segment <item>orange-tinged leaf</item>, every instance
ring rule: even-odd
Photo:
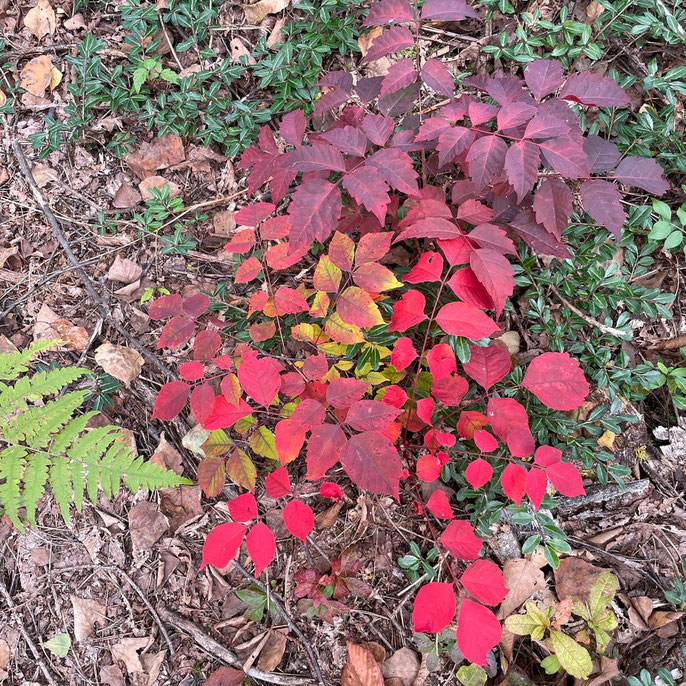
[[[274,429],[276,450],[282,465],[286,465],[297,458],[304,443],[306,433],[290,419],[279,420]]]
[[[396,279],[392,271],[378,263],[365,263],[356,269],[353,275],[353,279],[358,286],[367,291],[378,293],[397,288],[402,287],[403,283]]]
[[[340,268],[334,264],[327,255],[323,255],[320,259],[315,269],[313,277],[313,286],[319,291],[334,293],[338,291],[342,276],[342,272]]]
[[[338,301],[337,312],[343,322],[363,328],[368,328],[383,323],[383,318],[378,307],[366,291],[354,286],[350,286],[341,294]]]
[[[346,345],[365,342],[365,339],[359,326],[343,322],[337,311],[328,317],[325,323],[325,331],[333,341]]]
[[[355,245],[351,238],[345,234],[336,231],[330,241],[328,253],[330,260],[338,267],[344,271],[351,271],[355,252]]]
[[[219,457],[206,457],[198,464],[197,475],[198,484],[203,491],[206,497],[216,497],[221,492],[225,482],[225,463],[223,458]]]
[[[348,641],[347,644],[348,658],[341,677],[341,686],[384,686],[384,678],[380,668],[372,653],[362,646]]]
[[[241,449],[235,448],[230,454],[226,462],[226,473],[232,481],[250,491],[254,491],[255,487],[257,474],[255,466],[249,456]]]
[[[318,291],[315,296],[310,307],[309,314],[315,318],[323,318],[326,316],[331,301],[328,293],[322,291]]]
[[[262,269],[262,263],[254,257],[252,256],[241,263],[237,270],[235,278],[235,283],[239,284],[251,282],[259,273]]]

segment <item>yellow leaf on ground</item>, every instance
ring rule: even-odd
[[[29,93],[37,97],[43,97],[51,82],[52,64],[49,56],[45,55],[41,55],[32,59],[25,65],[20,74],[20,86]]]

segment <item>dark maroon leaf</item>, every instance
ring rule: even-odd
[[[594,134],[590,134],[584,140],[583,147],[588,159],[589,167],[591,173],[606,172],[615,168],[620,160],[621,154],[615,144],[600,137]]]
[[[393,121],[390,117],[381,115],[368,114],[363,118],[362,125],[362,129],[369,140],[376,145],[383,146],[393,131],[394,125]]]
[[[631,104],[629,99],[625,92],[612,78],[590,73],[572,74],[565,83],[560,93],[560,98],[588,105],[602,107],[610,107],[627,106]]]
[[[539,101],[544,97],[556,91],[562,84],[564,80],[562,64],[556,60],[549,60],[541,59],[528,64],[524,73],[526,83],[534,97]]]
[[[414,197],[418,196],[419,190],[417,184],[418,174],[415,170],[412,160],[408,154],[397,149],[383,149],[377,151],[366,161],[366,165],[373,167],[378,170],[388,184],[393,188]]]
[[[476,140],[469,149],[466,160],[468,164],[468,172],[477,189],[480,190],[490,183],[493,178],[502,172],[508,145],[496,135],[487,135]]]
[[[454,80],[451,73],[442,61],[434,58],[430,58],[425,62],[421,72],[422,79],[428,87],[446,96],[451,97],[454,93]]]
[[[539,148],[534,144],[527,141],[519,141],[507,149],[504,166],[508,180],[516,192],[518,202],[521,202],[528,192],[532,190],[538,178],[538,170],[540,163]]]
[[[290,252],[310,246],[316,240],[323,242],[329,237],[336,227],[341,213],[341,195],[337,186],[323,179],[312,179],[303,182],[296,190],[288,210],[291,229],[290,236]]]
[[[535,195],[533,206],[536,218],[536,222],[541,224],[559,240],[564,229],[568,226],[573,208],[573,194],[567,185],[559,179],[545,179],[541,184]]]
[[[413,61],[408,58],[402,58],[391,66],[381,85],[380,98],[406,87],[412,83],[417,79],[417,71],[415,70]]]
[[[449,21],[460,21],[467,18],[477,18],[478,14],[463,0],[426,0],[422,8],[421,19],[426,20]]]
[[[589,174],[588,161],[580,140],[571,137],[563,136],[538,143],[545,160],[553,169],[564,177],[570,179],[588,178]]]
[[[414,19],[411,7],[407,0],[382,0],[372,4],[367,17],[364,22],[363,26],[378,26],[388,24],[392,22],[397,23],[410,22]]]
[[[622,160],[614,173],[614,177],[622,183],[631,186],[638,187],[650,193],[657,195],[662,195],[668,191],[670,187],[668,182],[665,180],[662,168],[654,159],[634,156],[628,156]]]
[[[448,128],[439,134],[438,141],[437,150],[439,154],[439,166],[441,167],[448,163],[452,162],[466,150],[471,144],[474,139],[475,135],[469,128],[459,127]]]
[[[601,179],[593,179],[585,182],[581,185],[580,192],[585,209],[597,223],[602,225],[612,232],[618,242],[621,240],[621,230],[626,217],[621,202],[622,197],[615,184]]]
[[[550,255],[561,258],[570,258],[571,254],[564,244],[554,235],[548,232],[541,224],[537,223],[533,211],[527,210],[519,213],[512,221],[511,225],[517,234],[532,248],[537,252],[543,254]]]
[[[341,152],[359,157],[363,157],[365,153],[367,145],[367,137],[358,129],[351,126],[343,126],[345,127],[332,129],[320,135]]]
[[[343,177],[342,184],[355,200],[376,216],[382,226],[384,225],[387,208],[390,201],[388,193],[389,188],[378,170],[372,167],[362,166]]]
[[[415,41],[412,34],[405,26],[393,26],[383,31],[378,37],[375,37],[369,50],[362,60],[363,63],[373,61],[390,54],[399,52],[413,45]]]

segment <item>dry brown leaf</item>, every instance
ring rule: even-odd
[[[611,683],[613,679],[619,675],[620,671],[618,667],[618,659],[611,659],[601,655],[600,662],[601,674],[589,681],[583,682],[582,686],[599,686]]]
[[[129,511],[128,516],[129,528],[132,541],[135,547],[140,550],[146,550],[151,548],[161,537],[168,530],[168,523],[166,518],[159,510],[155,504],[147,501],[142,501],[132,507]]]
[[[57,178],[57,172],[49,166],[43,163],[36,163],[32,169],[32,174],[39,188],[43,188],[50,182]]]
[[[360,644],[365,648],[371,652],[373,656],[377,663],[381,664],[385,661],[387,656],[385,648],[377,642],[373,641],[367,641]]]
[[[78,13],[63,22],[63,27],[68,30],[72,31],[83,28],[86,28],[86,23],[85,23],[83,15]]]
[[[33,340],[46,340],[59,338],[58,334],[53,328],[51,324],[60,318],[45,302],[43,302],[39,311],[36,316],[36,322],[34,326],[33,336]]]
[[[266,43],[266,47],[271,50],[277,43],[282,42],[281,32],[286,23],[286,17],[282,17],[277,20],[268,37]]]
[[[24,24],[29,30],[39,41],[46,35],[53,35],[56,28],[56,15],[48,0],[38,0],[36,6],[29,10],[24,19]]]
[[[106,343],[100,346],[95,352],[95,360],[108,374],[121,381],[127,386],[140,374],[144,359],[135,349]]]
[[[166,469],[171,470],[180,475],[183,473],[182,455],[167,441],[164,431],[162,433],[158,445],[154,453],[150,459],[150,461]]]
[[[0,91],[0,107],[2,107],[6,104],[7,98],[7,97],[3,91],[1,89]]]
[[[128,673],[131,675],[144,671],[144,669],[137,651],[145,650],[154,642],[152,637],[144,638],[124,638],[110,648],[113,660],[123,662]]]
[[[384,686],[384,678],[380,668],[370,651],[363,647],[347,641],[348,658],[341,677],[341,686]]]
[[[90,339],[90,335],[86,329],[82,327],[73,325],[67,320],[63,318],[59,318],[52,323],[52,328],[58,333],[60,338],[66,343],[68,347],[78,352],[82,352],[86,350]]]
[[[504,582],[509,591],[498,612],[498,617],[504,619],[515,611],[538,590],[545,587],[545,577],[540,568],[532,561],[525,559],[511,559],[506,561],[503,568]]]
[[[144,686],[154,686],[158,683],[158,679],[164,659],[166,655],[166,649],[153,654],[141,654],[141,660],[146,678],[147,679],[143,682]]]
[[[107,276],[109,280],[122,282],[127,284],[136,281],[142,275],[142,268],[135,262],[126,258],[122,258],[118,254],[108,271]]]
[[[207,680],[206,679],[202,686],[241,686],[244,682],[246,676],[243,671],[224,666],[222,666],[210,674]]]
[[[102,626],[106,626],[107,614],[107,610],[106,606],[94,599],[80,598],[71,594],[74,622],[74,637],[76,641],[81,641],[91,636],[94,631],[94,626],[96,623]]]
[[[245,15],[246,22],[253,24],[259,24],[267,15],[277,13],[285,9],[289,4],[289,0],[261,0],[253,4],[242,5]]]
[[[266,642],[260,653],[257,667],[264,672],[271,672],[278,667],[283,657],[287,643],[287,639],[286,630],[270,631]]]
[[[180,485],[182,486],[160,490],[160,508],[163,514],[168,518],[170,531],[173,533],[187,522],[203,514],[202,501],[202,492],[199,486]]]
[[[185,158],[183,143],[180,137],[173,134],[169,134],[159,138],[155,138],[152,142],[144,142],[139,149],[131,153],[125,157],[125,162],[139,178],[144,179],[154,172],[182,162]]]
[[[419,672],[420,666],[420,660],[418,656],[414,651],[407,647],[403,647],[397,651],[381,665],[381,671],[386,680],[396,678],[402,682],[402,686],[413,686]]]
[[[656,611],[652,613],[647,622],[650,627],[655,630],[677,621],[679,619],[685,614],[683,612],[671,611]]]
[[[53,66],[49,56],[45,55],[41,55],[30,60],[21,71],[20,76],[20,86],[29,93],[37,97],[43,97],[51,82],[51,75]]]
[[[229,210],[223,210],[215,214],[213,218],[214,231],[217,236],[230,237],[236,228],[236,222],[234,218],[236,212]]]
[[[363,57],[368,53],[371,46],[375,38],[377,38],[383,32],[383,28],[379,26],[380,27],[375,27],[370,31],[364,34],[361,34],[358,39],[358,45]]]
[[[229,44],[234,63],[242,63],[242,58],[247,56],[247,64],[256,64],[256,61],[244,44],[239,38],[233,38]]]
[[[601,5],[595,0],[591,0],[589,4],[586,9],[587,24],[591,24],[603,13],[605,8]]]
[[[53,66],[51,69],[50,74],[49,89],[52,91],[61,83],[62,79],[62,74],[59,69]]]
[[[339,502],[332,505],[326,510],[318,514],[315,519],[315,525],[317,530],[322,530],[330,528],[336,523],[338,515],[343,503]]]
[[[112,204],[114,208],[126,208],[134,206],[141,202],[142,199],[140,193],[132,186],[126,182],[123,182],[115,194]]]
[[[0,639],[0,670],[6,670],[9,664],[10,655],[10,651],[9,644],[4,639]]]
[[[562,560],[559,567],[554,571],[556,591],[558,598],[562,600],[568,597],[578,598],[584,601],[588,600],[591,586],[599,574],[605,571],[580,558],[571,556]]]
[[[168,185],[171,198],[181,197],[181,189],[179,185],[159,175],[154,175],[145,178],[138,186],[140,192],[143,200],[147,200],[152,198],[150,191],[151,188],[160,189]]]
[[[3,267],[4,263],[6,262],[8,258],[18,253],[18,246],[13,246],[9,248],[0,248],[0,267]]]

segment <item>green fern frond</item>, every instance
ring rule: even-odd
[[[75,417],[75,413],[88,395],[88,391],[71,391],[52,399],[89,370],[71,367],[28,375],[28,365],[39,352],[55,347],[59,342],[43,341],[34,344],[23,352],[0,354],[0,378],[14,383],[0,383],[0,506],[18,528],[23,529],[20,512],[24,507],[27,521],[35,526],[36,505],[49,487],[65,521],[69,521],[71,504],[81,512],[85,493],[94,502],[100,489],[108,498],[118,491],[122,483],[131,490],[142,489],[146,491],[189,483],[187,479],[135,455],[131,450],[122,431],[118,427],[108,426],[87,430],[88,421],[99,412],[88,412]]]

